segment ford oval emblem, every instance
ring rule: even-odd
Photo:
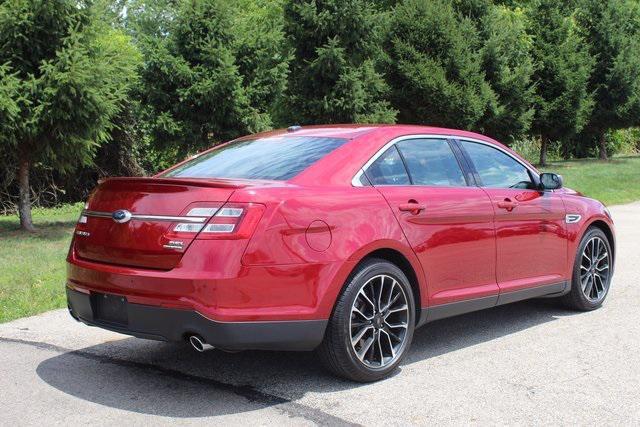
[[[120,223],[124,223],[128,222],[131,218],[132,216],[130,212],[126,210],[118,210],[112,213],[112,218],[115,222]]]

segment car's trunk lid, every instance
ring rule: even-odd
[[[202,223],[208,219],[197,215],[187,217],[187,213],[195,207],[211,207],[220,206],[227,201],[234,190],[251,184],[237,180],[201,179],[129,178],[113,178],[103,181],[92,195],[77,226],[74,246],[77,256],[90,261],[120,265],[159,269],[171,269],[178,264],[184,252],[198,233],[177,233],[173,231],[178,223]]]

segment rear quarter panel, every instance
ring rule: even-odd
[[[418,278],[419,285],[422,289],[425,283],[419,262],[410,247],[396,219],[382,195],[374,187],[303,187],[292,186],[284,188],[266,188],[259,191],[237,191],[232,197],[233,202],[249,200],[264,204],[267,208],[242,258],[242,264],[249,266],[278,266],[300,264],[316,265],[337,264],[336,275],[323,283],[319,283],[316,291],[319,298],[328,300],[320,306],[332,305],[349,275],[360,260],[377,249],[393,249],[404,255],[412,265]],[[427,292],[420,292],[425,299]],[[426,305],[426,301],[421,301],[422,306]]]

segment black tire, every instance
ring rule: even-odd
[[[563,303],[570,308],[581,311],[590,311],[599,308],[605,300],[610,288],[611,279],[613,274],[613,255],[609,240],[603,231],[596,227],[589,227],[581,240],[575,255],[571,286],[571,291],[566,295],[562,297]],[[608,255],[607,262],[607,275],[606,280],[599,279],[599,283],[603,284],[603,292],[595,298],[589,298],[583,289],[581,275],[582,274],[588,275],[589,269],[583,266],[583,255],[586,259],[586,264],[590,264],[588,252],[585,255],[585,249],[590,242],[594,240],[601,242]],[[597,280],[593,276],[592,280]]]
[[[387,376],[399,365],[409,349],[415,327],[415,303],[412,289],[406,276],[397,266],[387,261],[375,258],[364,261],[350,277],[336,303],[326,331],[324,339],[318,350],[319,359],[327,369],[338,376],[359,382],[369,382],[378,380]],[[384,289],[389,293],[380,295],[376,304],[370,302],[373,320],[357,320],[359,326],[354,326],[358,315],[351,310],[363,303],[362,288],[367,296],[369,290],[375,292],[377,281],[381,281],[380,289]],[[375,352],[379,353],[380,367],[371,366],[357,356],[355,348],[359,346],[361,352],[368,342],[371,349],[363,352],[365,360],[370,353],[371,359],[375,359]],[[367,329],[372,342],[366,336],[352,346],[352,328],[362,328],[354,331],[355,336],[361,329]],[[388,313],[398,307],[398,314],[402,318],[394,325],[386,320],[397,315]],[[380,299],[395,300],[393,309],[381,310],[386,305],[380,303]],[[403,326],[398,334],[389,327],[404,324],[406,319],[406,330]],[[398,348],[394,350],[394,342],[401,334],[405,334],[396,343]],[[406,300],[407,312],[402,307],[402,297]],[[394,354],[385,362],[385,353]]]

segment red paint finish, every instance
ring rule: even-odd
[[[615,255],[615,228],[611,217],[603,204],[595,200],[585,197],[581,194],[569,189],[563,189],[555,193],[562,198],[567,212],[569,213],[581,215],[582,219],[579,223],[568,224],[566,229],[568,246],[567,247],[567,264],[566,268],[570,271],[573,267],[573,259],[575,255],[582,236],[590,226],[597,226],[610,231],[608,234],[612,240],[611,245]]]
[[[567,241],[565,217],[566,213],[562,198],[551,192],[540,192],[536,190],[484,188],[494,204],[497,256],[500,261],[497,265],[496,277],[502,291],[513,291],[532,286],[557,283],[568,278],[567,263]]]
[[[175,267],[182,256],[182,251],[168,250],[162,246],[177,238],[183,241],[186,249],[195,236],[191,234],[180,234],[172,231],[176,223],[159,222],[131,221],[125,224],[116,223],[110,218],[89,218],[86,224],[77,224],[77,231],[89,233],[91,237],[84,237],[77,233],[74,249],[79,258],[106,263],[167,270]],[[194,202],[207,202],[196,204],[200,206],[221,206],[235,190],[232,186],[220,186],[220,187],[183,184],[175,180],[145,179],[114,179],[105,181],[93,194],[87,207],[89,210],[110,212],[119,209],[128,209],[132,214],[177,215],[184,215],[194,206]]]
[[[479,187],[459,187],[385,186],[379,188],[395,214],[413,250],[418,257],[428,279],[428,293],[431,304],[441,304],[498,294],[499,290],[496,280],[496,242],[493,223],[494,213],[490,199]],[[425,206],[420,212],[400,210],[409,200]]]
[[[577,244],[589,224],[597,224],[613,231],[613,224],[602,204],[566,189],[552,192],[474,187],[380,186],[353,187],[352,179],[374,154],[396,137],[421,134],[481,140],[510,151],[489,138],[469,132],[418,126],[342,126],[306,127],[289,135],[346,138],[347,142],[288,181],[158,178],[110,179],[100,184],[88,201],[89,211],[111,212],[120,209],[143,215],[183,216],[196,207],[242,209],[242,217],[209,219],[207,224],[236,224],[232,236],[173,232],[177,223],[137,220],[120,225],[109,218],[89,217],[86,223],[78,223],[67,262],[68,286],[85,293],[94,291],[124,295],[133,303],[194,310],[215,321],[297,320],[327,319],[349,274],[363,258],[378,250],[404,258],[411,268],[420,308],[454,302],[570,279]],[[566,213],[581,215],[581,221],[572,225],[565,222]],[[180,241],[183,249],[164,248],[171,241]],[[287,137],[290,133],[277,131],[263,134]]]

